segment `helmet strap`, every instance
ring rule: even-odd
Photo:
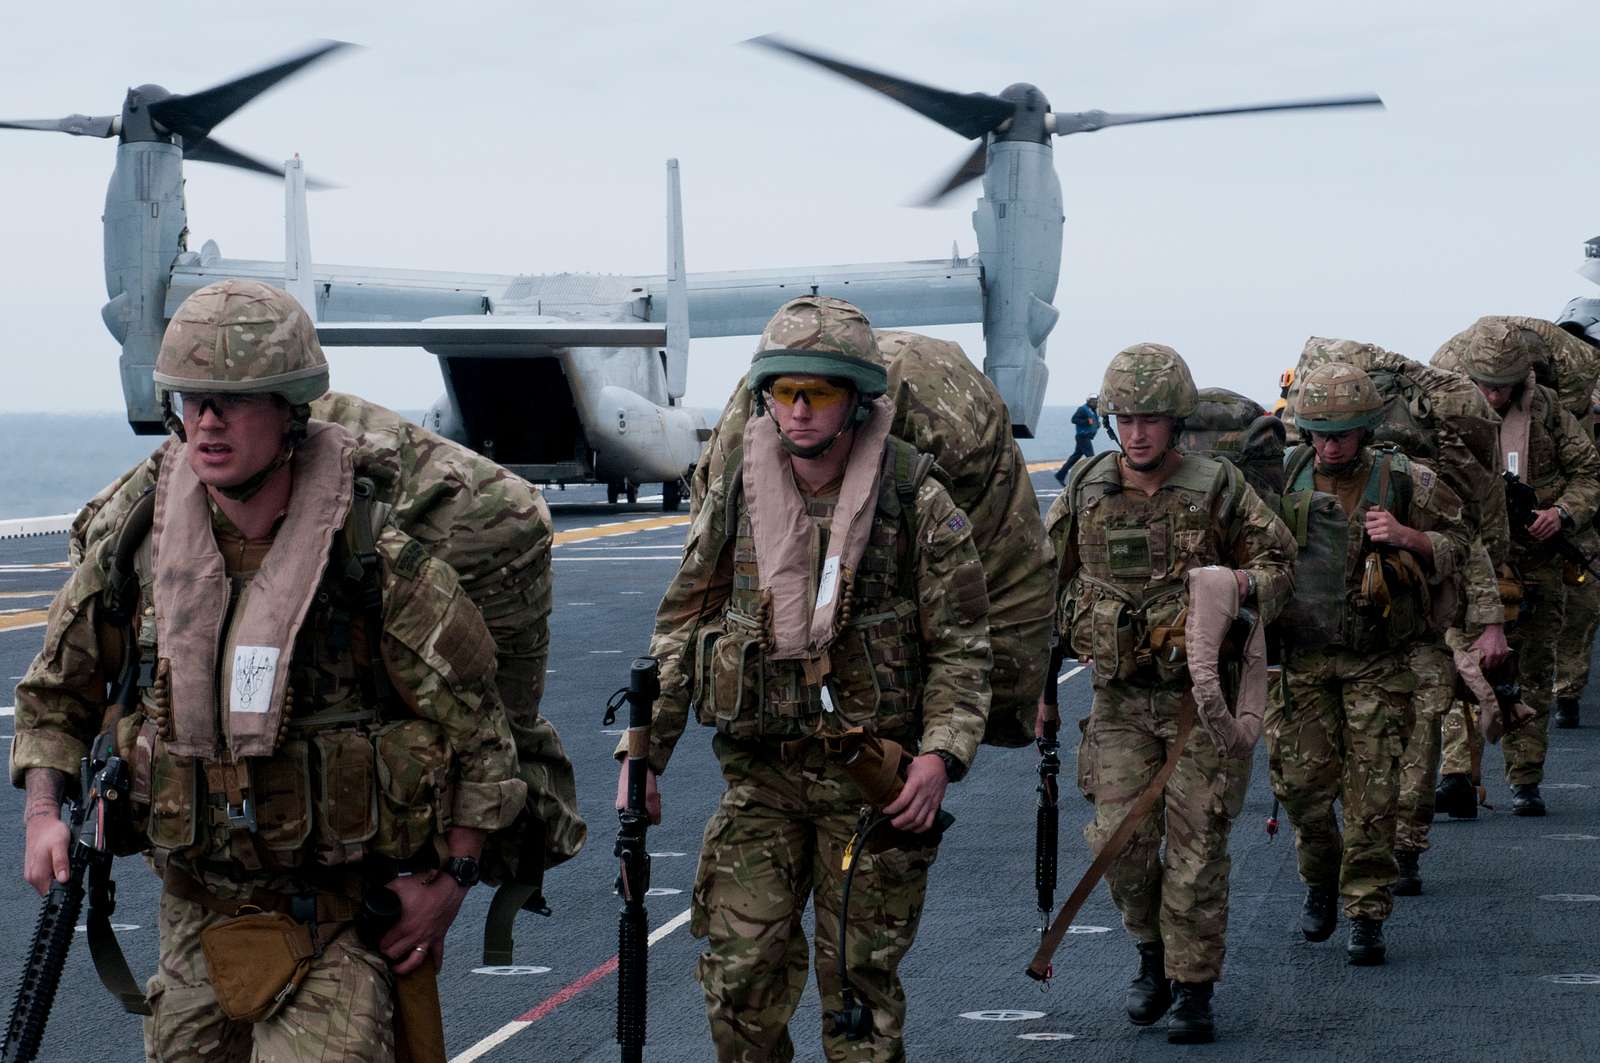
[[[310,405],[300,404],[291,407],[290,424],[285,432],[279,452],[268,465],[239,484],[216,489],[232,501],[245,502],[257,495],[277,471],[288,465],[292,459],[295,448],[306,437],[310,415]]]
[[[784,433],[774,413],[773,421],[781,446],[792,456],[808,460],[819,458],[828,452],[846,432],[852,429],[859,420],[854,416],[848,418],[832,436],[818,443],[807,446],[798,445]]]
[[[1125,448],[1121,443],[1121,436],[1117,439],[1122,455],[1122,459],[1130,469],[1140,473],[1147,473],[1155,471],[1166,461],[1168,454],[1175,451],[1184,425],[1184,417],[1172,416],[1172,425],[1167,446],[1152,461],[1145,463],[1134,462],[1128,455]]]

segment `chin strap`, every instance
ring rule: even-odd
[[[808,446],[801,446],[786,436],[774,414],[773,421],[781,446],[791,455],[804,459],[815,459],[828,452],[845,433],[861,422],[862,418],[855,415],[847,419],[831,437],[819,443]]]
[[[295,448],[306,437],[310,415],[310,406],[304,404],[291,407],[291,421],[284,437],[283,444],[273,461],[255,474],[238,484],[216,489],[231,501],[244,502],[255,496],[278,470],[288,465],[292,459]]]

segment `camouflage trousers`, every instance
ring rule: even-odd
[[[1441,755],[1442,721],[1452,704],[1455,682],[1455,674],[1452,651],[1440,640],[1416,644],[1410,652],[1408,666],[1417,679],[1417,689],[1413,699],[1414,721],[1400,761],[1395,849],[1420,852],[1429,849],[1429,834],[1434,813],[1434,798]]]
[[[1522,700],[1535,711],[1536,717],[1502,739],[1506,783],[1512,786],[1541,782],[1546,755],[1551,704],[1557,664],[1556,655],[1562,640],[1567,593],[1562,560],[1558,559],[1521,570],[1525,595],[1532,600],[1532,610],[1519,618],[1509,636],[1510,645],[1517,656],[1518,677],[1522,690]]]
[[[225,918],[166,892],[160,900],[160,956],[158,970],[146,987],[153,1014],[144,1021],[145,1055],[154,1063],[310,1063],[314,1061],[344,1061],[348,1063],[388,1063],[394,1059],[393,979],[385,959],[364,947],[348,925],[326,944],[303,983],[279,1013],[254,1025],[230,1020],[220,1009],[211,986],[200,938],[201,931]]]
[[[801,920],[809,899],[815,907],[815,971],[824,1014],[841,1006],[838,955],[844,852],[855,831],[863,801],[855,784],[812,743],[804,754],[785,759],[773,745],[736,742],[718,734],[713,743],[728,787],[706,828],[693,895],[691,932],[708,942],[697,967],[718,1060],[745,1063],[792,1060],[795,1052],[788,1025],[807,982],[808,951]],[[856,1043],[823,1032],[823,1048],[830,1061],[897,1061],[906,1058],[901,1038],[908,1004],[896,970],[915,939],[935,848],[856,853],[845,946],[852,989],[873,1011],[874,1036]]]
[[[1128,932],[1139,942],[1163,942],[1167,977],[1185,982],[1205,982],[1219,979],[1225,955],[1230,862],[1227,845],[1232,823],[1242,808],[1250,777],[1250,758],[1223,758],[1203,728],[1197,725],[1191,732],[1152,815],[1133,834],[1126,848],[1107,870],[1106,881]],[[1123,820],[1133,802],[1159,771],[1176,736],[1181,689],[1149,689],[1115,682],[1097,689],[1078,754],[1078,785],[1094,805],[1094,816],[1083,833],[1095,855]]]
[[[1340,650],[1296,653],[1286,661],[1287,699],[1281,683],[1274,683],[1265,723],[1272,785],[1294,828],[1299,874],[1308,885],[1338,886],[1347,916],[1386,920],[1392,909],[1391,887],[1398,874],[1394,855],[1400,762],[1411,727],[1410,697],[1417,685],[1404,652],[1359,654]],[[1342,834],[1333,808],[1336,801],[1342,805],[1344,821]]]
[[[1557,652],[1554,694],[1557,699],[1580,698],[1588,684],[1595,636],[1600,626],[1600,578],[1590,575],[1577,585],[1567,587],[1564,618]]]

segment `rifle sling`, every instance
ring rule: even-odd
[[[142,988],[133,975],[110,922],[115,909],[115,884],[110,875],[109,857],[102,863],[92,863],[88,872],[89,882],[86,934],[94,966],[102,983],[128,1013],[149,1016],[152,1012]]]
[[[1052,958],[1070,927],[1074,917],[1109,867],[1122,853],[1135,831],[1148,817],[1174,771],[1194,725],[1196,707],[1192,696],[1186,691],[1180,702],[1176,737],[1169,745],[1166,759],[1096,856],[1065,902],[1043,937],[1026,973],[1038,981],[1048,980],[1052,968]]]

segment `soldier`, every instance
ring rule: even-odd
[[[1600,580],[1589,574],[1574,586],[1568,586],[1566,614],[1556,658],[1555,702],[1554,724],[1560,728],[1575,728],[1579,726],[1581,697],[1589,682],[1595,635],[1600,628]],[[1600,383],[1591,395],[1589,415],[1579,422],[1600,439]],[[1583,332],[1578,334],[1592,345],[1598,345]]]
[[[194,292],[176,312],[160,348],[154,375],[173,435],[160,449],[153,493],[153,527],[129,516],[121,533],[93,542],[52,606],[43,648],[18,688],[11,779],[27,789],[24,878],[40,892],[67,875],[67,833],[56,812],[64,787],[96,732],[114,728],[118,751],[133,764],[131,848],[146,848],[162,880],[159,969],[148,985],[147,1055],[162,1060],[324,1059],[391,1060],[395,1054],[395,979],[440,961],[446,932],[473,882],[486,834],[509,825],[527,800],[512,735],[495,686],[494,642],[451,570],[394,527],[377,528],[371,480],[363,479],[355,438],[338,425],[309,419],[309,403],[327,390],[328,371],[311,322],[292,296],[260,283],[225,281]],[[102,718],[105,684],[131,649],[139,654],[141,698],[131,716]],[[398,919],[379,940],[357,931],[355,917],[383,884],[398,902]],[[112,577],[115,556],[134,556],[137,594],[130,631],[117,628],[111,603],[127,590]]]
[[[1510,559],[1519,574],[1529,611],[1520,618],[1512,638],[1525,702],[1538,714],[1532,722],[1506,735],[1504,745],[1506,780],[1513,790],[1512,810],[1515,815],[1543,816],[1547,808],[1538,787],[1542,780],[1557,652],[1565,623],[1566,565],[1554,547],[1554,539],[1589,527],[1600,504],[1600,455],[1588,430],[1563,408],[1555,391],[1534,381],[1532,365],[1546,353],[1546,342],[1535,330],[1510,322],[1489,318],[1474,326],[1462,355],[1463,368],[1502,419],[1498,435],[1503,468],[1535,491],[1538,502],[1531,522],[1525,528],[1513,521]]]
[[[1107,870],[1107,882],[1140,957],[1127,997],[1127,1015],[1135,1025],[1151,1025],[1172,1008],[1167,1037],[1173,1043],[1207,1043],[1214,1039],[1211,997],[1224,960],[1228,891],[1228,835],[1249,786],[1250,758],[1226,756],[1202,727],[1182,738],[1183,720],[1194,720],[1188,669],[1153,645],[1180,625],[1185,572],[1214,564],[1235,570],[1241,600],[1271,620],[1292,588],[1293,537],[1231,464],[1181,453],[1175,448],[1184,417],[1193,413],[1199,400],[1189,369],[1175,349],[1143,342],[1113,357],[1099,392],[1107,414],[1116,416],[1122,453],[1104,453],[1080,466],[1045,520],[1059,563],[1058,635],[1093,666],[1094,699],[1079,751],[1078,785],[1096,808],[1084,836],[1097,854],[1169,758],[1177,758],[1158,805]]]
[[[1469,545],[1457,496],[1429,469],[1394,451],[1377,451],[1367,445],[1384,405],[1368,374],[1349,364],[1328,362],[1307,374],[1295,414],[1302,438],[1310,438],[1287,454],[1284,511],[1296,528],[1304,527],[1295,600],[1284,614],[1283,680],[1268,711],[1266,726],[1272,784],[1294,827],[1299,872],[1308,889],[1302,916],[1302,934],[1312,942],[1327,940],[1336,926],[1338,899],[1352,923],[1347,949],[1350,964],[1369,965],[1385,962],[1382,924],[1391,912],[1399,764],[1413,721],[1409,698],[1419,685],[1407,662],[1413,646],[1430,638],[1431,588],[1452,580],[1465,562]],[[1344,830],[1340,836],[1334,802],[1343,804]]]
[[[1103,423],[1098,408],[1098,396],[1090,395],[1073,414],[1072,421],[1074,427],[1075,451],[1054,474],[1056,481],[1064,485],[1072,467],[1078,460],[1092,456],[1094,452],[1093,442]],[[1119,441],[1111,424],[1104,424],[1105,430],[1114,445]]]
[[[807,981],[807,950],[800,919],[809,899],[816,907],[815,971],[825,1014],[840,1010],[846,988],[870,1008],[871,1040],[853,1043],[840,1024],[825,1023],[824,1047],[829,1059],[902,1060],[906,998],[896,972],[916,933],[936,839],[907,839],[895,847],[850,846],[864,803],[861,789],[821,741],[857,727],[915,750],[900,796],[881,810],[897,830],[920,834],[934,824],[947,784],[964,776],[976,752],[990,703],[986,587],[967,519],[926,471],[930,463],[888,432],[894,413],[868,321],[854,306],[833,298],[805,297],[786,303],[766,325],[747,381],[758,405],[745,427],[739,469],[729,468],[725,504],[700,506],[681,566],[660,607],[650,652],[661,660],[661,691],[651,728],[650,800],[694,704],[698,720],[717,729],[712,743],[728,787],[706,828],[693,899],[691,931],[708,942],[698,965],[717,1058],[762,1062],[794,1058],[788,1024]],[[842,865],[848,846],[856,868],[845,940],[850,986],[838,978]]]

